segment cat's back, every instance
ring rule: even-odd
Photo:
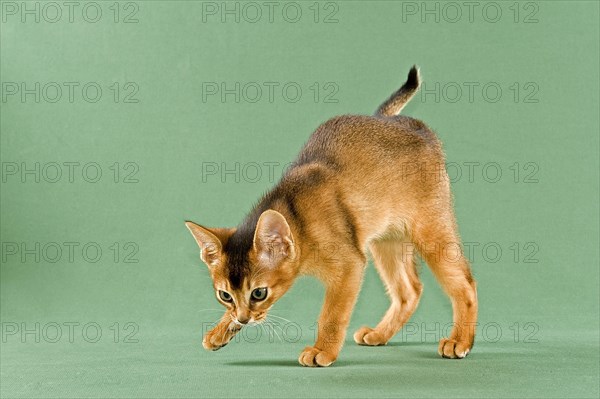
[[[296,164],[318,163],[325,164],[335,167],[342,167],[350,162],[354,165],[364,163],[371,164],[415,156],[424,151],[430,153],[441,153],[441,145],[434,133],[422,121],[406,116],[385,117],[379,116],[353,115],[345,115],[335,117],[321,124],[311,136],[299,154]]]

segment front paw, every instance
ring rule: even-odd
[[[228,344],[233,337],[239,330],[238,326],[225,327],[225,328],[218,326],[205,334],[202,343],[204,349],[211,351],[215,351],[223,347]]]
[[[313,367],[328,367],[336,360],[337,356],[331,353],[321,350],[317,348],[308,346],[303,351],[300,355],[298,360],[302,366]]]

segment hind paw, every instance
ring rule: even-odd
[[[439,355],[445,358],[458,359],[465,358],[469,354],[470,350],[470,345],[459,342],[453,339],[446,338],[442,338],[439,343],[438,352]]]
[[[388,340],[379,332],[369,327],[364,326],[359,329],[355,332],[353,337],[355,342],[360,345],[377,346],[386,345]]]

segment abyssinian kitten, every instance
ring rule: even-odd
[[[473,346],[477,311],[476,285],[467,260],[458,246],[460,242],[453,212],[449,180],[444,168],[444,156],[440,142],[424,122],[398,114],[419,88],[420,80],[418,69],[413,66],[404,85],[379,107],[374,116],[339,116],[325,122],[313,133],[296,160],[287,170],[277,185],[262,198],[237,228],[207,228],[191,222],[185,222],[201,249],[201,259],[208,266],[218,301],[227,309],[215,328],[204,335],[203,346],[208,350],[216,350],[226,345],[245,324],[263,322],[270,308],[291,286],[299,275],[309,274],[318,277],[325,285],[325,301],[319,318],[316,343],[300,352],[299,363],[304,366],[329,366],[338,358],[361,284],[369,250],[391,300],[391,305],[376,328],[362,327],[355,332],[354,339],[359,345],[384,345],[402,328],[417,307],[422,291],[415,263],[416,252],[424,259],[450,299],[453,307],[453,327],[449,337],[440,339],[438,353],[445,358],[464,358]],[[433,165],[434,173],[415,173],[415,165]],[[315,249],[332,248],[336,250],[321,250],[315,257]]]

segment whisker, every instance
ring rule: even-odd
[[[277,326],[276,325],[274,329],[273,330],[273,331],[280,341],[280,342],[284,342],[283,341],[277,332],[276,329]],[[282,329],[279,326],[280,330]],[[282,333],[283,335],[283,330]]]
[[[282,335],[286,335],[285,334],[283,330],[277,321],[274,321],[270,320],[269,322],[272,327],[273,327],[275,335],[276,333],[278,337],[281,342],[285,342],[277,332],[276,330],[279,329]]]
[[[293,322],[289,320],[280,316],[278,316],[274,314],[270,313],[269,316],[270,317],[275,317],[275,318],[283,320],[289,323],[291,323]]]
[[[269,334],[271,338],[271,342],[270,340],[271,343],[275,342],[272,340],[275,338],[275,334],[274,336],[273,333],[278,334],[275,331],[275,329],[267,319],[266,325],[268,325]],[[280,337],[278,336],[277,336],[278,338]]]
[[[272,335],[268,329],[266,329],[264,325],[261,322],[260,326],[265,333],[268,334],[269,338],[270,343],[272,339]]]
[[[276,334],[274,329],[271,329],[270,332],[271,336],[273,337],[272,342],[274,342],[274,337],[275,339]]]

